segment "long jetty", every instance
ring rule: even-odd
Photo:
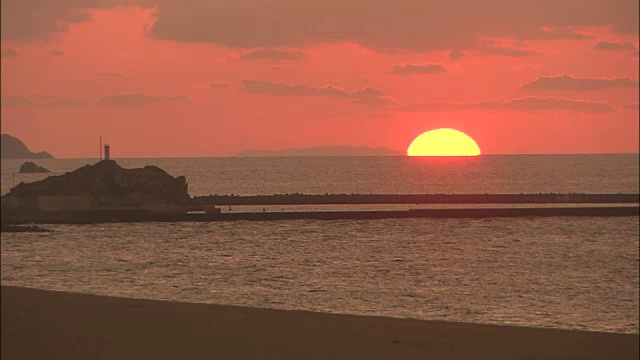
[[[190,204],[196,205],[296,205],[367,204],[535,204],[558,203],[593,204],[603,203],[620,204],[631,204],[640,202],[640,194],[323,194],[276,194],[272,195],[251,195],[247,196],[229,195],[220,195],[198,196],[192,198]]]

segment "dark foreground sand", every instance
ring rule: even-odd
[[[194,304],[85,295],[1,286],[1,359],[283,359],[639,359],[639,335],[632,335],[530,328],[353,316],[200,304]]]

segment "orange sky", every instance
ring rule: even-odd
[[[340,145],[385,147],[404,152],[413,138],[425,131],[441,127],[460,129],[476,140],[484,154],[537,153],[638,153],[638,0],[547,0],[433,1],[349,0],[311,4],[292,0],[236,1],[59,0],[42,9],[36,0],[2,1],[2,132],[21,138],[33,151],[45,150],[57,157],[97,157],[99,134],[111,145],[115,157],[234,156],[245,149],[264,150]]]

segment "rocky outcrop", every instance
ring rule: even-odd
[[[18,172],[21,173],[46,173],[50,172],[49,170],[32,162],[28,161],[21,165]]]
[[[3,224],[1,225],[0,226],[0,232],[50,232],[51,230],[32,225],[31,226],[21,225],[7,225]]]
[[[31,183],[22,183],[16,186],[3,196],[1,206],[3,223],[6,217],[10,218],[12,214],[18,214],[23,217],[27,214],[41,210],[38,201],[38,197],[67,197],[71,199],[81,197],[89,197],[97,209],[140,209],[156,204],[187,204],[190,199],[187,191],[188,187],[184,176],[174,177],[155,166],[133,169],[125,169],[121,167],[113,160],[104,160],[94,165],[87,165],[74,171],[58,176],[51,176],[43,180]]]
[[[44,151],[36,153],[30,151],[24,143],[19,139],[15,137],[11,136],[7,134],[2,134],[0,142],[1,149],[0,153],[2,159],[32,159],[53,158],[53,156],[48,153]]]

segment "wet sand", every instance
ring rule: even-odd
[[[619,334],[431,321],[356,316],[203,304],[197,304],[97,296],[2,286],[1,351],[2,359],[639,359],[639,336],[635,334]]]

